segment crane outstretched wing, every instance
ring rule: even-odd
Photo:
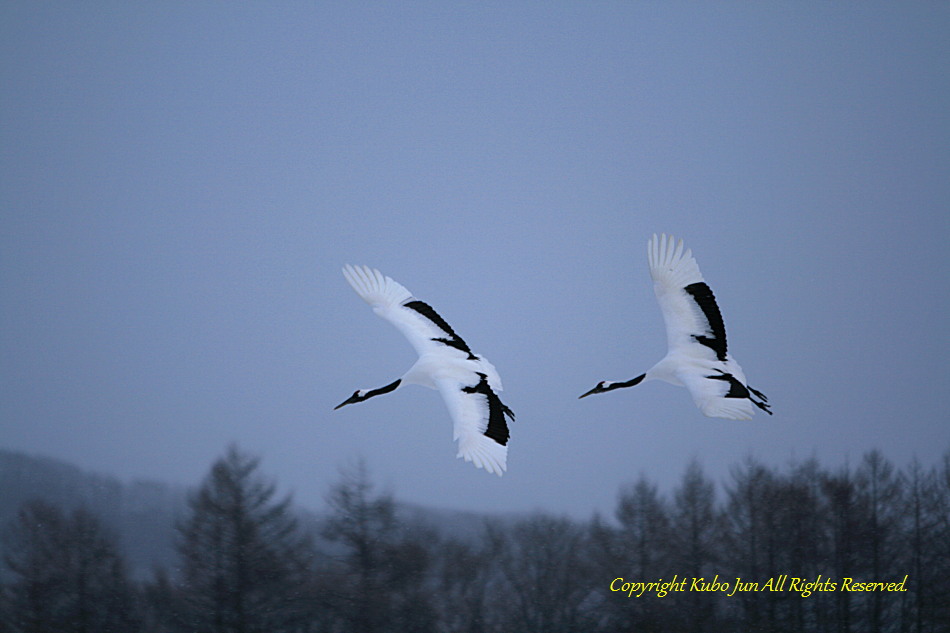
[[[469,355],[474,356],[468,346],[436,312],[431,306],[414,298],[406,288],[391,278],[374,269],[365,266],[355,267],[347,265],[343,269],[343,274],[353,288],[373,309],[378,315],[394,324],[406,337],[420,355],[438,348],[439,345],[446,345]]]
[[[456,379],[442,378],[435,381],[453,420],[453,437],[458,443],[458,456],[472,462],[476,466],[501,476],[506,469],[507,445],[509,434],[506,418],[514,420],[514,413],[501,402],[488,383],[486,374],[477,372],[478,382],[467,386]]]
[[[478,361],[482,371],[488,376],[488,382],[495,391],[502,391],[501,380],[497,371],[491,363],[471,350],[469,346],[429,304],[417,299],[403,286],[391,278],[366,266],[354,266],[346,265],[343,269],[344,276],[359,296],[371,306],[376,314],[394,324],[404,335],[419,355],[430,354],[446,354],[450,357]]]
[[[738,420],[748,420],[753,418],[754,410],[749,391],[740,379],[745,380],[739,369],[739,377],[721,370],[701,371],[694,368],[684,369],[675,373],[689,392],[700,411],[707,416]]]
[[[663,235],[659,238],[654,234],[648,243],[648,258],[651,276],[654,281],[654,291],[666,325],[669,350],[685,352],[702,357],[713,355],[718,361],[727,361],[726,332],[721,314],[712,291],[704,280],[698,266],[689,249],[684,249],[682,240],[676,243],[672,236]]]

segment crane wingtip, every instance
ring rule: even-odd
[[[505,473],[507,466],[507,448],[480,434],[477,441],[464,441],[460,444],[457,457],[473,463],[477,468],[481,468],[500,477]]]
[[[397,305],[411,298],[411,293],[403,286],[389,277],[384,275],[377,269],[364,265],[354,266],[347,263],[343,268],[343,274],[350,286],[370,305]]]

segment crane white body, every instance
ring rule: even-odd
[[[676,243],[672,236],[663,235],[659,238],[654,234],[648,243],[648,260],[655,293],[666,326],[668,347],[667,355],[645,373],[627,382],[603,381],[581,397],[631,386],[650,380],[661,380],[687,389],[701,412],[708,416],[739,420],[752,419],[755,406],[770,414],[767,398],[748,384],[741,368],[727,350],[725,329],[717,303],[689,249],[684,249],[682,240]]]
[[[343,269],[344,276],[353,288],[373,309],[377,315],[393,323],[404,335],[420,356],[402,377],[389,385],[377,389],[357,391],[337,408],[392,391],[404,384],[415,384],[438,390],[443,398],[453,421],[453,437],[458,443],[458,456],[478,467],[501,476],[506,469],[508,430],[505,418],[514,419],[514,413],[496,396],[503,388],[496,368],[483,357],[475,353],[429,305],[414,298],[404,286],[374,269],[346,265]]]

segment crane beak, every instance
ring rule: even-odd
[[[587,392],[581,395],[578,399],[581,399],[588,396],[598,392],[600,385],[598,385],[594,387],[594,388]]]
[[[361,401],[360,400],[358,392],[355,393],[349,398],[335,407],[334,406],[334,410],[337,410],[343,407],[343,406],[357,402]]]

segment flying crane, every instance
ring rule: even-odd
[[[754,413],[753,405],[771,415],[766,396],[748,384],[740,366],[728,352],[724,323],[713,293],[705,282],[689,249],[684,250],[683,242],[664,234],[659,238],[654,234],[648,242],[648,261],[656,295],[667,329],[668,351],[665,357],[645,373],[627,381],[602,381],[578,398],[634,386],[648,380],[661,380],[687,388],[699,410],[707,416],[740,420],[751,419]]]
[[[458,456],[478,467],[501,476],[506,469],[507,447],[509,431],[506,419],[514,420],[514,414],[496,395],[502,390],[501,380],[494,366],[485,358],[473,352],[466,343],[431,306],[413,297],[405,287],[377,270],[364,266],[356,267],[348,265],[343,268],[345,278],[361,298],[371,306],[376,314],[392,323],[404,334],[419,355],[418,359],[402,377],[387,385],[374,389],[360,389],[335,409],[393,391],[404,384],[415,384],[439,390],[454,423],[454,440],[458,441]]]

